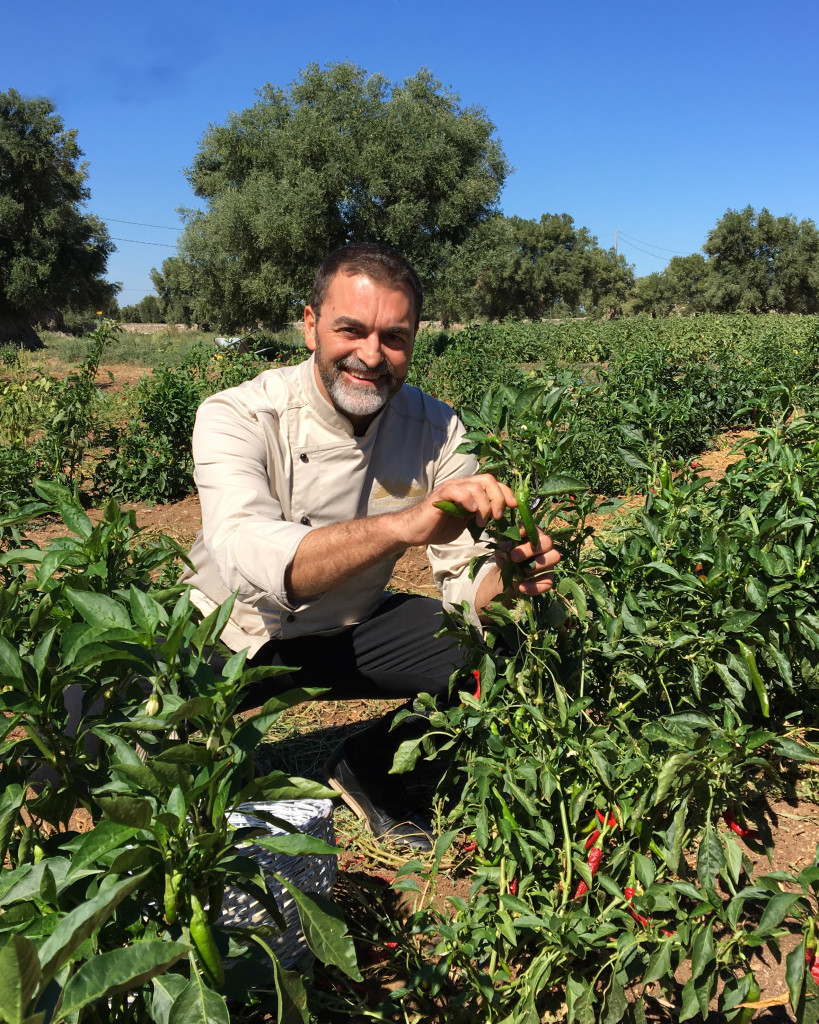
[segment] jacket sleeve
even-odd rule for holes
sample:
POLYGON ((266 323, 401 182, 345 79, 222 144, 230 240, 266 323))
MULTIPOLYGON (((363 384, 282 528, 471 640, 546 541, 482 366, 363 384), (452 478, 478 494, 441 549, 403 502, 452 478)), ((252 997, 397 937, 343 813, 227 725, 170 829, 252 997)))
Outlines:
MULTIPOLYGON (((307 606, 308 601, 293 605, 287 597, 284 576, 300 542, 311 527, 286 521, 276 489, 276 479, 281 480, 281 474, 270 471, 263 427, 251 409, 236 401, 228 391, 207 398, 197 412, 192 443, 196 482, 202 507, 202 539, 211 569, 215 567, 228 592, 238 591, 238 600, 254 608, 262 601, 268 607, 272 603, 283 610, 294 611, 307 606)), ((196 565, 201 577, 209 571, 207 567, 196 565)))

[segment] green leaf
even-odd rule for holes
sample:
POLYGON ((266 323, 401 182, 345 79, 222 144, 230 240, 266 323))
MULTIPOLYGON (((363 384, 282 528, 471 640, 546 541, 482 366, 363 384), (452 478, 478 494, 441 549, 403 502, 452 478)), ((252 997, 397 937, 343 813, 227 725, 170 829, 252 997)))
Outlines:
POLYGON ((156 1024, 168 1024, 168 1018, 173 1004, 178 997, 188 984, 187 978, 177 973, 167 973, 153 978, 152 1016, 156 1024))
POLYGON ((153 807, 147 799, 125 796, 99 796, 98 802, 106 816, 112 821, 138 829, 145 829, 150 825, 153 815, 153 807))
POLYGON ((0 952, 0 1018, 7 1024, 22 1024, 26 1017, 29 1004, 38 986, 41 975, 37 949, 31 941, 22 935, 13 934, 0 952))
POLYGON ((300 972, 284 970, 277 958, 273 955, 272 962, 275 986, 278 999, 277 1024, 308 1024, 310 1017, 307 1002, 307 995, 300 972))
POLYGON ((75 1012, 120 988, 133 989, 138 988, 166 970, 188 953, 191 947, 178 941, 148 940, 134 943, 125 947, 104 952, 88 959, 68 981, 63 990, 62 1003, 57 1020, 68 1018, 75 1012))
POLYGON ((759 613, 746 610, 733 611, 733 613, 722 623, 722 630, 725 632, 744 632, 759 619, 759 613))
POLYGON ((554 474, 541 481, 538 487, 538 496, 543 497, 550 497, 566 493, 570 493, 577 492, 581 493, 588 490, 588 485, 585 481, 567 474, 554 474))
POLYGON ((277 873, 275 876, 292 896, 297 906, 302 927, 308 945, 315 955, 324 962, 336 965, 350 977, 357 981, 362 980, 356 961, 356 955, 352 940, 346 930, 346 925, 339 907, 331 901, 316 894, 302 892, 277 873))
POLYGON ((103 923, 108 920, 118 905, 139 886, 148 875, 149 871, 122 879, 81 904, 62 918, 53 932, 38 950, 44 979, 50 980, 79 946, 103 923))
POLYGON ((285 854, 289 856, 318 855, 330 855, 337 856, 339 852, 336 847, 321 839, 299 832, 278 836, 272 836, 254 837, 252 841, 256 844, 271 852, 285 854))
POLYGON ((645 974, 642 979, 643 986, 646 986, 652 982, 663 978, 667 978, 672 974, 671 959, 671 943, 664 941, 655 951, 652 955, 645 974))
POLYGON ((774 750, 778 755, 792 760, 803 761, 812 761, 816 759, 816 752, 815 747, 801 744, 796 741, 786 737, 778 737, 772 744, 774 750))
POLYGON ((724 865, 724 856, 721 843, 713 824, 709 821, 703 831, 697 857, 697 874, 702 885, 707 888, 712 888, 716 876, 722 869, 724 865))
POLYGON ((786 956, 786 968, 785 977, 792 1007, 798 1007, 805 974, 805 962, 806 944, 804 935, 799 945, 786 956))
POLYGON ((24 800, 24 789, 18 784, 7 785, 0 797, 0 864, 5 858, 11 836, 24 800))
POLYGON ((565 596, 569 593, 577 609, 578 618, 582 620, 586 619, 587 615, 587 604, 585 596, 577 582, 569 577, 563 577, 560 581, 557 587, 558 593, 565 596))
POLYGON ((131 629, 132 625, 129 614, 123 605, 114 599, 102 594, 85 591, 79 591, 66 587, 64 591, 66 597, 89 625, 108 629, 119 628, 131 629))
POLYGON ((90 520, 69 490, 56 482, 36 479, 33 483, 34 489, 43 499, 56 507, 66 526, 79 536, 86 538, 90 537, 93 531, 93 525, 90 520))
POLYGON ((603 1020, 603 1024, 618 1024, 623 1018, 628 1008, 628 1000, 623 987, 618 981, 616 977, 612 976, 611 981, 611 986, 606 1001, 606 1011, 603 1020))
POLYGON ((777 893, 770 898, 762 914, 757 931, 757 937, 762 937, 770 935, 788 914, 792 907, 802 896, 798 893, 777 893))
POLYGON ((724 850, 727 868, 731 880, 735 886, 739 884, 740 875, 742 870, 743 850, 730 834, 723 836, 724 846, 724 850))
POLYGON ((657 788, 652 805, 656 806, 665 800, 673 783, 681 775, 681 769, 692 760, 693 754, 683 751, 674 754, 664 764, 658 776, 657 783, 657 788))
POLYGON ((646 630, 646 623, 644 618, 631 612, 624 601, 621 610, 621 615, 624 627, 633 635, 641 636, 645 634, 646 630))
POLYGON ((192 964, 190 981, 174 1001, 167 1018, 168 1024, 230 1024, 230 1015, 223 997, 205 985, 198 970, 192 964))
POLYGON ((647 473, 653 472, 646 462, 622 447, 618 447, 617 450, 622 459, 631 467, 647 473))
POLYGON ((0 635, 0 680, 13 685, 23 683, 24 678, 22 661, 16 648, 4 637, 0 635))
POLYGON ((751 604, 760 611, 765 611, 768 601, 768 589, 762 582, 755 577, 750 577, 746 584, 746 594, 751 604))
POLYGON ((419 758, 423 752, 423 737, 403 740, 396 751, 393 760, 393 764, 389 770, 389 774, 402 774, 411 771, 415 766, 419 758))
POLYGON ((151 635, 155 633, 160 621, 166 617, 161 605, 148 594, 131 584, 129 595, 129 599, 132 619, 141 630, 151 635))
POLYGON ((123 846, 137 833, 135 828, 121 825, 109 820, 102 820, 91 831, 79 835, 61 847, 62 850, 70 851, 72 855, 70 867, 66 877, 70 878, 81 869, 97 861, 111 851, 123 846))

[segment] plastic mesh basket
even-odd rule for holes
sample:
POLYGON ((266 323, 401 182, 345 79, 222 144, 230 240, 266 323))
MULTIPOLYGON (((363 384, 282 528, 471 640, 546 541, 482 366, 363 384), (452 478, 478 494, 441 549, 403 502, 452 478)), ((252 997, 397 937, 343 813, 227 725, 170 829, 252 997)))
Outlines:
MULTIPOLYGON (((266 939, 284 967, 291 966, 298 961, 307 949, 295 902, 273 874, 278 874, 300 890, 330 897, 337 875, 337 857, 333 855, 290 856, 272 853, 251 841, 241 847, 243 853, 253 857, 261 866, 266 876, 267 886, 286 922, 286 929, 273 939, 266 939)), ((284 830, 253 815, 260 810, 285 820, 300 831, 335 845, 332 813, 333 807, 331 800, 298 800, 242 804, 239 810, 230 814, 227 819, 235 827, 261 827, 270 835, 286 835, 284 830)), ((276 923, 257 900, 236 889, 225 891, 220 922, 227 925, 277 927, 276 923)))

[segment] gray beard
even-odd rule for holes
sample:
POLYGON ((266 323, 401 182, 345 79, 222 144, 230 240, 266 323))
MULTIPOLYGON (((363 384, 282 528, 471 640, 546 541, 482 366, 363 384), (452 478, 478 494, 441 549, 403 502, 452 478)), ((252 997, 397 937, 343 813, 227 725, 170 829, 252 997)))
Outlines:
POLYGON ((371 416, 381 411, 402 386, 403 381, 397 378, 391 365, 385 359, 374 371, 353 357, 346 357, 328 366, 320 360, 316 360, 320 378, 331 400, 338 411, 349 417, 362 417, 371 416), (356 385, 340 376, 343 369, 351 371, 377 372, 382 375, 377 382, 375 387, 356 385))

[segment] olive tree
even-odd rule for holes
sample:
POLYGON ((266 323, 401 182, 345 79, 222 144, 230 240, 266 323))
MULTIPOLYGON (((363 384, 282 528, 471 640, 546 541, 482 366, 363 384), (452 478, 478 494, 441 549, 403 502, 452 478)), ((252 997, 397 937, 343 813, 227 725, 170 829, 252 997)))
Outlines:
POLYGON ((797 221, 793 216, 774 217, 765 207, 758 214, 750 205, 740 211, 729 209, 710 232, 702 249, 709 257, 709 271, 706 299, 709 308, 719 312, 733 311, 807 313, 819 312, 819 231, 812 220, 797 221))
POLYGON ((187 212, 177 257, 167 261, 153 279, 165 303, 173 304, 176 290, 184 291, 188 318, 233 330, 257 322, 283 322, 297 316, 308 294, 316 267, 333 248, 354 241, 379 241, 399 247, 415 265, 428 289, 433 293, 452 252, 476 225, 493 215, 509 167, 491 122, 481 108, 465 105, 425 69, 397 84, 348 62, 320 67, 313 63, 286 89, 268 84, 259 90, 255 104, 207 130, 187 175, 194 193, 204 201, 204 208, 187 212))
POLYGON ((86 165, 79 162, 82 155, 73 130, 66 130, 51 101, 44 98, 26 99, 13 89, 0 93, 0 340, 20 342, 33 347, 39 343, 31 325, 50 310, 109 308, 118 288, 103 279, 113 246, 104 223, 81 209, 89 197, 86 165))

